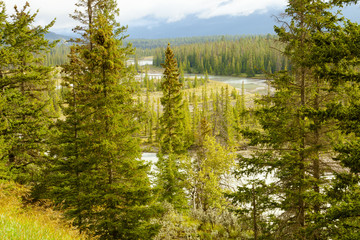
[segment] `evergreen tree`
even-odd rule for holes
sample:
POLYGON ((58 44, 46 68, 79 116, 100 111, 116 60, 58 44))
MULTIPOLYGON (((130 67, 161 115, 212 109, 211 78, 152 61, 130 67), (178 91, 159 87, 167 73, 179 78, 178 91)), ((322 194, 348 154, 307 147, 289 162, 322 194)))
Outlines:
POLYGON ((274 198, 276 190, 275 183, 270 186, 263 180, 258 180, 259 176, 263 177, 262 175, 248 176, 244 179, 244 174, 240 171, 236 173, 243 184, 237 187, 237 192, 225 195, 231 199, 233 203, 237 208, 233 210, 239 215, 241 221, 248 224, 253 233, 254 240, 263 239, 272 239, 271 224, 268 223, 277 217, 273 214, 278 206, 276 198, 274 198))
MULTIPOLYGON (((250 36, 242 37, 234 36, 234 38, 229 37, 223 41, 207 41, 203 38, 205 42, 186 44, 182 45, 178 44, 173 48, 180 64, 180 69, 192 73, 209 73, 221 75, 246 75, 253 76, 271 68, 274 71, 284 70, 288 63, 284 56, 282 56, 279 50, 283 49, 283 45, 276 40, 276 36, 268 35, 264 36, 250 36)), ((154 55, 154 66, 160 66, 164 56, 161 49, 156 49, 154 55)), ((184 39, 172 39, 173 42, 178 42, 184 39)))
POLYGON ((234 121, 235 121, 233 113, 233 105, 232 107, 228 86, 226 86, 224 93, 223 99, 224 103, 222 117, 222 124, 221 129, 222 127, 221 135, 228 146, 232 146, 234 143, 234 136, 235 134, 233 130, 234 130, 234 121))
MULTIPOLYGON (((360 171, 359 164, 359 153, 360 139, 359 122, 360 116, 359 112, 360 106, 359 101, 360 97, 359 85, 360 81, 359 64, 360 55, 358 49, 360 31, 360 27, 358 23, 353 23, 347 20, 343 21, 334 18, 333 21, 329 22, 323 34, 318 34, 312 35, 316 42, 313 53, 314 57, 319 63, 319 67, 315 73, 321 77, 330 79, 333 88, 339 89, 343 89, 344 93, 341 101, 332 104, 327 116, 332 117, 338 120, 338 125, 345 137, 346 140, 336 146, 337 157, 335 158, 341 167, 347 170, 335 173, 335 178, 327 194, 329 202, 328 207, 318 219, 317 224, 317 229, 326 229, 326 237, 330 239, 357 239, 360 237, 359 226, 359 215, 360 211, 359 204, 359 195, 360 183, 359 175, 360 171)), ((358 1, 347 0, 341 1, 332 1, 336 6, 342 7, 346 4, 358 3, 358 1)))
POLYGON ((176 59, 175 60, 173 52, 168 44, 165 54, 165 64, 163 64, 164 69, 164 78, 161 87, 162 87, 163 95, 161 98, 161 103, 163 107, 163 114, 160 120, 160 147, 161 147, 160 151, 164 154, 173 153, 177 154, 185 152, 184 145, 184 115, 182 107, 183 102, 182 97, 181 89, 182 85, 179 81, 179 76, 176 59))
POLYGON ((61 134, 58 139, 59 144, 55 159, 52 193, 58 204, 64 202, 65 211, 72 217, 76 219, 75 223, 83 229, 88 230, 103 239, 148 239, 155 235, 157 226, 150 223, 150 219, 155 216, 156 210, 152 204, 153 198, 147 173, 149 169, 142 161, 138 160, 140 156, 139 140, 134 137, 137 127, 135 116, 137 112, 132 95, 133 71, 126 67, 126 58, 133 53, 130 45, 122 46, 124 27, 120 27, 115 18, 118 12, 115 1, 109 0, 92 1, 88 0, 80 0, 77 6, 86 8, 84 12, 77 10, 74 18, 86 25, 75 28, 82 33, 82 38, 77 40, 78 44, 73 47, 70 57, 70 63, 64 67, 67 77, 64 83, 69 87, 69 91, 65 98, 67 105, 65 110, 66 120, 59 123, 61 134))
POLYGON ((27 2, 22 9, 18 9, 15 5, 15 13, 11 15, 9 20, 5 20, 4 7, 1 14, 1 58, 2 56, 1 69, 1 102, 2 107, 1 116, 1 137, 6 143, 6 148, 2 150, 2 160, 6 161, 13 173, 15 178, 23 183, 27 183, 34 180, 40 173, 41 165, 45 163, 49 132, 49 127, 56 115, 52 107, 51 91, 54 91, 54 83, 51 79, 52 71, 50 67, 43 66, 44 60, 44 54, 52 48, 57 42, 51 43, 43 37, 54 23, 54 21, 44 27, 34 25, 35 19, 38 13, 32 14, 28 11, 29 5, 27 2))
MULTIPOLYGON (((0 74, 1 88, 4 88, 3 84, 6 83, 3 81, 4 75, 3 70, 6 68, 8 60, 7 61, 8 49, 4 45, 4 31, 6 23, 6 14, 4 2, 0 1, 0 38, 1 39, 0 44, 1 47, 0 52, 1 59, 0 62, 0 74)), ((1 131, 0 139, 0 178, 6 178, 7 172, 7 159, 6 155, 8 144, 5 140, 5 138, 3 134, 6 130, 7 124, 6 118, 1 114, 0 123, 0 133, 1 131)), ((0 98, 0 112, 3 113, 6 108, 6 96, 1 93, 0 98)))
POLYGON ((161 98, 161 103, 163 107, 163 113, 160 119, 159 139, 160 145, 160 150, 158 155, 159 159, 157 165, 159 170, 158 181, 158 186, 161 190, 162 200, 165 200, 175 205, 175 207, 183 207, 185 204, 185 199, 183 189, 183 177, 180 171, 181 167, 181 156, 185 151, 185 127, 182 94, 181 92, 182 86, 179 80, 179 74, 176 60, 169 44, 165 52, 164 75, 161 87, 162 87, 163 95, 161 98))
POLYGON ((183 102, 183 108, 184 118, 183 123, 184 121, 184 138, 188 140, 184 143, 184 147, 187 149, 191 146, 194 140, 192 129, 192 120, 190 111, 189 106, 189 101, 185 98, 183 102))
POLYGON ((334 122, 323 117, 329 103, 336 100, 336 96, 332 91, 327 78, 321 78, 315 74, 318 64, 317 59, 313 58, 314 43, 313 34, 321 34, 321 29, 325 28, 332 21, 333 17, 329 10, 330 6, 328 2, 300 0, 302 1, 291 1, 286 11, 287 16, 291 18, 290 22, 280 27, 275 27, 279 40, 286 44, 284 53, 290 60, 292 67, 291 71, 278 73, 271 84, 275 89, 275 94, 264 96, 259 102, 263 106, 257 110, 257 115, 264 132, 252 133, 250 135, 253 142, 259 144, 263 148, 271 150, 252 158, 242 158, 242 165, 251 171, 261 171, 274 176, 274 181, 280 188, 275 194, 279 201, 279 207, 283 212, 276 220, 273 235, 276 239, 288 238, 297 239, 322 239, 324 232, 320 229, 313 230, 312 225, 320 214, 322 209, 325 205, 323 192, 328 181, 323 174, 328 170, 326 164, 322 165, 326 151, 331 150, 331 136, 328 132, 334 132, 334 122))

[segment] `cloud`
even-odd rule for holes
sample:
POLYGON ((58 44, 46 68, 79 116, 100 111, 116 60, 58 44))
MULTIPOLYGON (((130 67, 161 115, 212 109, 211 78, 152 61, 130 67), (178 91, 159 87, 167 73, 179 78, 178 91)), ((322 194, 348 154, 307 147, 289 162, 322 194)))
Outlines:
MULTIPOLYGON (((190 15, 195 16, 199 18, 206 19, 218 16, 224 16, 228 15, 233 16, 249 15, 255 12, 265 12, 270 8, 276 8, 285 7, 287 0, 118 0, 120 11, 120 23, 124 25, 135 26, 146 26, 150 28, 152 25, 164 22, 175 22, 185 18, 190 15)), ((57 18, 54 29, 60 29, 71 28, 77 24, 68 15, 74 12, 76 0, 28 0, 30 4, 32 11, 39 9, 39 13, 37 17, 37 24, 43 25, 50 22, 52 19, 57 18)), ((3 0, 9 11, 16 3, 19 7, 25 4, 26 0, 3 0)))
POLYGON ((265 12, 269 9, 274 8, 280 8, 286 6, 286 1, 280 0, 256 0, 252 1, 246 0, 232 0, 226 2, 211 9, 206 9, 198 15, 201 18, 205 18, 205 19, 214 17, 227 15, 234 16, 247 16, 256 12, 265 12))
POLYGON ((235 16, 239 16, 243 15, 246 16, 259 11, 266 12, 267 9, 272 8, 282 8, 287 4, 287 0, 251 0, 253 1, 245 0, 150 0, 121 0, 120 3, 121 18, 125 21, 132 22, 147 16, 151 16, 156 19, 168 22, 174 22, 182 19, 189 15, 193 15, 204 19, 219 16, 224 16, 228 15, 235 16))
POLYGON ((69 17, 69 14, 74 12, 75 8, 75 4, 76 0, 42 0, 1 0, 5 3, 8 15, 14 14, 14 5, 18 5, 17 6, 20 11, 27 1, 30 5, 30 12, 35 13, 38 9, 39 11, 35 20, 35 24, 44 26, 49 23, 56 18, 56 22, 53 29, 67 29, 71 30, 75 25, 76 27, 76 22, 69 17))

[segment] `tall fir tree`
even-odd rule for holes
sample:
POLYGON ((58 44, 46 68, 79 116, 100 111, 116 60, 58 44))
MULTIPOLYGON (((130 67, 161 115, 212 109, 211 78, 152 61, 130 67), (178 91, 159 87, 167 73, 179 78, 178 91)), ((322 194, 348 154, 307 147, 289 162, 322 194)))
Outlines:
POLYGON ((313 57, 314 43, 313 35, 319 33, 336 19, 330 12, 331 6, 329 2, 302 0, 298 1, 290 1, 285 15, 291 20, 280 27, 275 27, 279 40, 285 44, 284 55, 288 57, 292 65, 291 71, 279 72, 271 83, 275 90, 274 94, 263 96, 259 102, 263 106, 257 110, 257 115, 264 132, 250 133, 253 143, 259 144, 264 149, 256 156, 252 158, 242 158, 242 166, 254 172, 272 175, 277 187, 277 191, 272 191, 279 200, 279 207, 283 212, 274 222, 275 226, 272 235, 276 239, 288 238, 297 239, 322 239, 324 232, 320 229, 314 229, 313 224, 320 215, 322 207, 326 206, 324 199, 324 190, 329 181, 325 176, 326 171, 332 171, 324 163, 327 157, 326 153, 332 148, 331 132, 335 132, 334 121, 324 118, 328 103, 336 101, 336 93, 332 91, 328 78, 322 78, 315 74, 319 64, 313 57))
MULTIPOLYGON (((331 107, 328 111, 327 117, 333 117, 338 121, 337 125, 345 136, 345 140, 334 148, 337 154, 335 158, 342 169, 335 174, 332 184, 327 193, 328 201, 328 208, 322 211, 323 215, 318 218, 317 225, 318 229, 326 229, 326 233, 325 237, 333 239, 358 239, 360 236, 359 228, 360 224, 359 216, 360 212, 359 204, 360 180, 359 176, 360 172, 359 162, 360 138, 359 120, 360 118, 360 92, 359 90, 360 78, 359 66, 360 62, 360 53, 358 48, 360 36, 360 27, 358 23, 354 23, 348 20, 328 24, 323 34, 318 34, 312 35, 316 42, 313 53, 314 58, 318 60, 321 64, 315 73, 324 78, 329 78, 333 88, 341 89, 344 91, 343 98, 336 103, 332 103, 331 107)), ((341 8, 349 4, 355 4, 359 1, 353 0, 338 0, 331 2, 341 8)))
POLYGON ((75 28, 82 33, 82 38, 76 40, 77 44, 72 49, 69 63, 63 67, 66 75, 65 81, 68 91, 64 97, 66 104, 64 111, 66 119, 58 124, 61 131, 58 141, 59 145, 54 148, 54 161, 51 193, 58 204, 63 203, 64 209, 70 217, 75 218, 75 222, 79 227, 104 239, 149 239, 156 234, 158 226, 149 222, 155 216, 157 211, 153 204, 153 197, 149 179, 147 175, 149 167, 140 160, 140 153, 139 140, 134 137, 137 130, 136 116, 138 110, 133 99, 133 69, 126 67, 126 58, 134 52, 130 45, 122 46, 125 28, 120 26, 115 19, 118 13, 115 0, 80 0, 76 6, 84 8, 84 11, 76 10, 73 18, 80 21, 83 25, 75 28))
POLYGON ((161 86, 163 94, 161 98, 161 103, 163 107, 163 114, 160 120, 161 129, 159 133, 160 137, 160 151, 165 154, 169 153, 173 153, 178 154, 184 152, 184 114, 182 110, 183 101, 182 96, 181 89, 182 85, 179 81, 179 74, 178 69, 177 62, 171 49, 169 44, 166 50, 165 55, 165 62, 162 66, 165 68, 164 73, 164 77, 161 86))
POLYGON ((45 53, 55 46, 56 42, 50 43, 44 36, 54 24, 54 21, 44 27, 34 25, 37 13, 33 14, 28 10, 30 6, 27 2, 21 10, 15 5, 15 13, 6 21, 3 10, 2 14, 1 25, 2 30, 1 39, 2 46, 1 51, 2 61, 1 66, 1 99, 2 105, 1 118, 1 122, 5 124, 1 132, 1 136, 6 143, 6 148, 1 157, 2 161, 6 162, 15 178, 22 183, 27 183, 30 181, 35 181, 41 172, 41 165, 45 163, 49 132, 49 127, 56 115, 53 111, 51 93, 55 87, 52 77, 52 68, 43 66, 45 53))
POLYGON ((169 43, 165 53, 164 76, 161 85, 163 95, 161 98, 161 103, 163 107, 163 113, 160 118, 159 141, 160 142, 159 159, 157 165, 159 170, 158 181, 158 186, 161 191, 162 199, 171 203, 180 208, 185 205, 185 199, 183 189, 183 177, 180 171, 181 167, 181 155, 185 153, 185 126, 182 94, 181 90, 183 85, 179 82, 179 73, 177 63, 169 43))
MULTIPOLYGON (((0 52, 0 75, 1 87, 3 90, 3 84, 5 83, 3 80, 4 69, 6 68, 8 60, 8 49, 4 47, 4 31, 6 23, 6 16, 7 18, 4 2, 0 1, 0 38, 1 39, 0 44, 1 47, 0 52)), ((2 133, 0 136, 0 178, 5 179, 7 175, 7 163, 6 159, 7 159, 6 155, 8 144, 5 140, 5 137, 2 133)), ((6 118, 1 114, 0 123, 0 132, 3 133, 6 129, 8 124, 6 118)), ((5 109, 6 97, 3 93, 0 96, 0 113, 2 113, 5 109)))

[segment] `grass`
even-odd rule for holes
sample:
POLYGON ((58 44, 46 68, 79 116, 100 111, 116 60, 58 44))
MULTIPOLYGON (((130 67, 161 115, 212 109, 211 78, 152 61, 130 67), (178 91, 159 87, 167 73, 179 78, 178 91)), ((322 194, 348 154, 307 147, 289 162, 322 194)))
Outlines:
POLYGON ((20 185, 14 183, 4 182, 0 182, 0 240, 72 240, 89 239, 85 236, 80 234, 78 230, 72 227, 70 223, 64 221, 60 212, 55 211, 50 208, 35 206, 24 205, 22 199, 28 194, 28 189, 20 185))

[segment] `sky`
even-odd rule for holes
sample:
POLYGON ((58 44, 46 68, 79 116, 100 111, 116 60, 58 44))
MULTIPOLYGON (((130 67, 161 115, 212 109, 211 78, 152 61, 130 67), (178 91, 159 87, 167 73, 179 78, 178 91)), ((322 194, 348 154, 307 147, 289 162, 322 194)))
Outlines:
MULTIPOLYGON (((278 15, 283 12, 287 4, 287 0, 117 0, 120 11, 120 16, 118 20, 122 25, 128 25, 128 33, 135 38, 156 38, 211 35, 240 34, 260 34, 273 33, 273 27, 276 23, 273 15, 278 15)), ((32 12, 39 10, 35 24, 44 26, 56 18, 56 22, 50 31, 66 35, 71 35, 71 29, 78 24, 68 16, 74 12, 76 0, 27 0, 30 4, 30 8, 32 12)), ((9 13, 13 12, 13 6, 17 4, 19 8, 25 4, 26 0, 3 0, 9 13)), ((358 22, 360 22, 360 6, 352 6, 348 12, 350 16, 355 17, 358 22)))
MULTIPOLYGON (((118 0, 118 5, 120 9, 120 16, 119 20, 122 25, 127 25, 130 27, 145 27, 150 28, 158 26, 160 24, 174 23, 185 19, 190 16, 195 17, 200 20, 224 16, 248 16, 255 13, 265 13, 272 9, 280 9, 286 7, 286 0, 118 0)), ((32 11, 40 10, 36 19, 36 23, 42 25, 49 23, 52 19, 56 18, 56 23, 52 30, 56 32, 62 32, 73 27, 76 23, 68 15, 74 12, 76 0, 28 0, 32 11)), ((13 5, 23 6, 26 0, 3 0, 9 13, 13 9, 13 5)))

